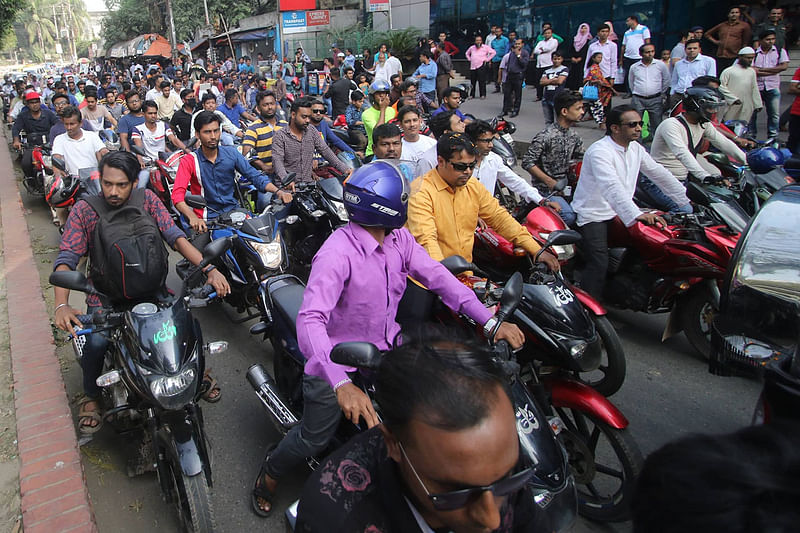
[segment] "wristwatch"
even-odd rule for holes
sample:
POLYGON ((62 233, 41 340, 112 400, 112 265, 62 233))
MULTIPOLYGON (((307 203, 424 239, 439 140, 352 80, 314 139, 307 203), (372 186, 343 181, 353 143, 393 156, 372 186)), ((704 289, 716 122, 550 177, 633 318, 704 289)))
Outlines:
POLYGON ((483 332, 486 337, 491 337, 496 325, 497 325, 498 319, 494 316, 493 316, 487 320, 483 327, 483 332))

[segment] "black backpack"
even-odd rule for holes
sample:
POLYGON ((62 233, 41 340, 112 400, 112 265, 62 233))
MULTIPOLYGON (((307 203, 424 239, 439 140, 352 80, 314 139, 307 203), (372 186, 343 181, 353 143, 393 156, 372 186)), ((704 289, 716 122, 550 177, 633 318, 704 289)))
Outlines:
POLYGON ((93 244, 90 256, 90 277, 96 288, 108 296, 112 303, 124 303, 139 300, 157 295, 164 285, 168 271, 168 254, 156 221, 144 208, 145 189, 134 189, 126 204, 118 208, 113 208, 100 196, 84 197, 87 202, 99 216, 92 238, 93 244))

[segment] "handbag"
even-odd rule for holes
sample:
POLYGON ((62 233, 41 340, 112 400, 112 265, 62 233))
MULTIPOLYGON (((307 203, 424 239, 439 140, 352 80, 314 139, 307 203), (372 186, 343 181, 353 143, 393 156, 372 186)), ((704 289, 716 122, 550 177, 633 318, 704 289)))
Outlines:
POLYGON ((583 85, 582 92, 583 100, 593 102, 599 100, 599 91, 596 86, 589 84, 583 85))

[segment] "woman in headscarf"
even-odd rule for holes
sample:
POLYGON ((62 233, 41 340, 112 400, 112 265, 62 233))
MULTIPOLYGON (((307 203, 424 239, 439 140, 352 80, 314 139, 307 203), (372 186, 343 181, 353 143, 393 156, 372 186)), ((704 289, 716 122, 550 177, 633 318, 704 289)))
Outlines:
POLYGON ((610 29, 610 31, 608 39, 618 44, 619 38, 617 35, 614 31, 614 27, 612 22, 610 21, 605 21, 604 24, 606 24, 610 29))
POLYGON ((566 65, 571 69, 565 83, 566 87, 572 90, 577 90, 583 85, 583 71, 582 67, 585 63, 589 42, 592 38, 589 25, 586 23, 581 23, 571 45, 571 49, 566 56, 569 63, 566 65))

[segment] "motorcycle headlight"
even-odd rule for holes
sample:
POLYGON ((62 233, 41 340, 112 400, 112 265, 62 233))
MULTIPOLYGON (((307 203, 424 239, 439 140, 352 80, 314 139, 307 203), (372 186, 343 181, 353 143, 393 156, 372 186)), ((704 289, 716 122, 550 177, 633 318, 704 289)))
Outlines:
POLYGON ((336 214, 340 221, 345 222, 349 222, 349 216, 344 204, 340 201, 334 200, 330 200, 331 205, 333 206, 336 214))
POLYGON ((251 242, 249 243, 259 256, 262 262, 266 268, 274 269, 279 267, 282 261, 282 251, 280 239, 279 234, 271 243, 265 243, 251 242))
POLYGON ((188 389, 195 381, 195 369, 190 367, 185 369, 177 375, 171 376, 161 376, 154 379, 150 382, 151 391, 157 399, 173 397, 182 393, 188 389))

